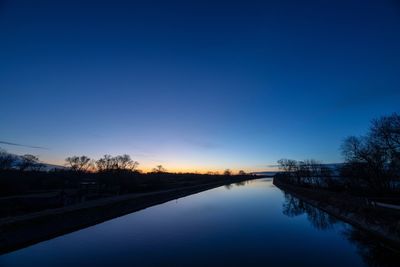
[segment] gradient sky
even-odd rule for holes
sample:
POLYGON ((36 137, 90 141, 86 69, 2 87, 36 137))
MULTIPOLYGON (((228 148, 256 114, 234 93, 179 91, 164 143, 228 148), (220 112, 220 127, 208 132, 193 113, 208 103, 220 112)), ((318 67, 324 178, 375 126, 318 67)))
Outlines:
POLYGON ((299 159, 315 158, 327 162, 341 162, 339 147, 345 136, 364 134, 371 119, 400 110, 400 5, 396 0, 358 1, 145 1, 35 1, 1 0, 0 5, 0 141, 0 147, 17 154, 31 153, 50 163, 63 164, 64 157, 83 154, 97 158, 107 153, 112 155, 128 153, 146 169, 161 164, 169 170, 199 170, 244 169, 248 171, 264 170, 283 157, 299 159), (5 142, 24 145, 17 146, 5 142))

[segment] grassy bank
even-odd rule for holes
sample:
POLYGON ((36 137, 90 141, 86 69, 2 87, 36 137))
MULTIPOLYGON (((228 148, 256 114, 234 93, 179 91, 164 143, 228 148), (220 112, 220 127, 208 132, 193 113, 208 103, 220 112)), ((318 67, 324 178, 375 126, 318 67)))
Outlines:
POLYGON ((185 173, 141 173, 133 171, 120 169, 122 170, 117 170, 98 172, 81 172, 68 170, 56 171, 34 171, 0 170, 0 218, 17 216, 49 209, 60 208, 67 206, 79 204, 83 202, 129 194, 134 194, 154 192, 189 186, 211 183, 228 180, 242 176, 246 176, 246 178, 252 175, 227 175, 207 174, 185 173))
POLYGON ((143 193, 128 194, 120 196, 101 199, 87 202, 72 206, 54 209, 12 217, 5 218, 0 220, 0 253, 5 253, 14 250, 42 241, 80 229, 86 227, 103 222, 107 220, 137 211, 158 204, 220 186, 232 183, 240 182, 255 178, 254 176, 234 176, 220 181, 189 186, 177 187, 172 189, 143 193))
POLYGON ((364 198, 352 196, 346 193, 331 192, 326 190, 305 188, 285 183, 278 179, 273 180, 274 185, 286 192, 348 223, 373 235, 384 241, 389 245, 395 247, 396 249, 400 249, 400 214, 399 212, 376 208, 369 206, 364 198))

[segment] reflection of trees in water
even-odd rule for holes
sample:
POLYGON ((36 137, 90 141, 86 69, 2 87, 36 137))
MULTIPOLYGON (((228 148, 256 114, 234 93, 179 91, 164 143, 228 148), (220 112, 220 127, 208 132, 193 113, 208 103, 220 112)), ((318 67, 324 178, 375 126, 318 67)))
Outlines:
MULTIPOLYGON (((348 227, 343 233, 344 237, 356 246, 359 254, 367 266, 376 267, 380 266, 385 267, 399 266, 400 260, 400 253, 398 250, 392 249, 375 238, 372 238, 369 234, 354 227, 348 227)), ((321 210, 285 192, 285 201, 283 204, 283 213, 289 217, 293 217, 301 215, 305 213, 309 221, 316 229, 325 230, 333 227, 333 225, 339 222, 336 218, 321 210)))
POLYGON ((233 184, 229 184, 225 185, 225 188, 229 190, 234 186, 232 185, 239 186, 243 186, 248 184, 252 182, 252 180, 247 180, 243 181, 237 182, 233 184))
POLYGON ((292 197, 290 194, 286 193, 285 194, 285 201, 283 204, 283 212, 286 216, 293 217, 299 216, 305 212, 304 203, 304 202, 297 198, 292 197))
POLYGON ((327 229, 332 228, 335 223, 338 222, 336 218, 321 210, 316 208, 309 204, 297 198, 296 198, 289 194, 285 193, 285 201, 283 205, 283 213, 289 217, 293 217, 301 215, 301 214, 306 213, 307 217, 310 222, 316 229, 323 230, 327 229))
POLYGON ((358 229, 352 227, 352 228, 347 230, 343 233, 350 242, 354 244, 357 248, 358 253, 361 255, 364 261, 368 266, 378 267, 394 267, 400 265, 400 252, 393 249, 384 244, 380 241, 375 239, 368 235, 364 232, 358 229))
POLYGON ((230 190, 232 188, 232 184, 228 184, 224 186, 226 189, 230 190))
POLYGON ((236 186, 243 186, 247 184, 246 181, 243 181, 235 183, 236 186))
POLYGON ((311 222, 314 227, 320 230, 331 229, 336 222, 337 224, 337 220, 332 216, 327 213, 313 207, 313 206, 306 204, 305 207, 308 219, 311 222))

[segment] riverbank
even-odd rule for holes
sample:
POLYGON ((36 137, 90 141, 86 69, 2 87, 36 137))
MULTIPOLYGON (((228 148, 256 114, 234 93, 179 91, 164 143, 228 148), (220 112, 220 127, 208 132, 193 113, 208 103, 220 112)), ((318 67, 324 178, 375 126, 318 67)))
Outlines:
POLYGON ((373 235, 389 244, 397 249, 400 249, 400 222, 398 213, 390 212, 383 210, 369 207, 364 198, 356 197, 343 193, 331 192, 324 190, 312 189, 300 187, 284 183, 278 179, 274 179, 273 184, 280 189, 328 213, 333 216, 373 235))
POLYGON ((71 232, 103 222, 127 214, 155 205, 217 187, 233 183, 241 182, 257 178, 253 176, 247 177, 242 176, 229 178, 223 181, 176 188, 172 189, 145 193, 130 194, 91 201, 76 205, 12 217, 5 218, 0 220, 0 254, 8 252, 46 240, 71 232))

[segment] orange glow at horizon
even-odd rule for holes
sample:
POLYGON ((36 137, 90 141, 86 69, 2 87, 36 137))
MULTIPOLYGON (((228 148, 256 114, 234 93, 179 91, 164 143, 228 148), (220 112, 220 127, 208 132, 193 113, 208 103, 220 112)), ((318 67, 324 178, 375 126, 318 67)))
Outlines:
MULTIPOLYGON (((233 166, 232 168, 226 167, 227 168, 212 166, 214 167, 209 167, 197 165, 193 165, 187 164, 187 165, 156 162, 151 164, 147 163, 141 165, 139 161, 138 171, 139 170, 145 173, 152 172, 156 166, 161 165, 165 168, 167 172, 174 173, 195 173, 202 174, 213 173, 217 173, 222 174, 225 170, 229 169, 233 174, 237 174, 241 169, 247 173, 256 172, 261 172, 276 171, 276 169, 270 167, 260 168, 255 168, 257 167, 252 168, 244 167, 242 168, 233 166)), ((46 163, 61 166, 66 166, 65 162, 57 160, 55 161, 49 160, 43 162, 46 163)))

